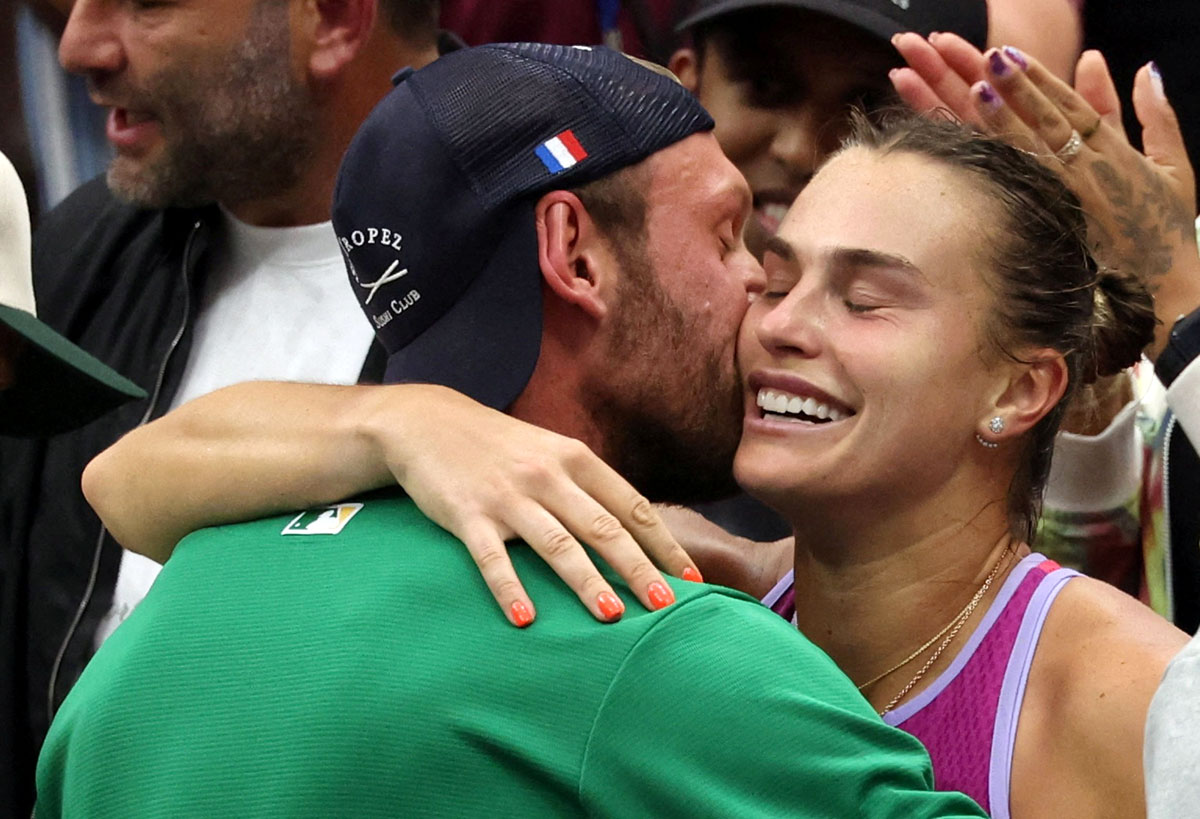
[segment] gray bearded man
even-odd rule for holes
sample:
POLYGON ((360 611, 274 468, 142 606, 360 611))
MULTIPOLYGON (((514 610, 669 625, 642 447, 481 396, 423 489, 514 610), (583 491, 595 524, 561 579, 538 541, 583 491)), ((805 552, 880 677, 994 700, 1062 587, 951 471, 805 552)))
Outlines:
POLYGON ((52 715, 98 644, 139 601, 157 573, 157 565, 121 551, 82 498, 79 477, 90 458, 135 426, 212 389, 252 378, 281 378, 349 383, 381 373, 381 359, 344 279, 341 255, 327 222, 336 167, 352 135, 401 67, 426 65, 453 43, 437 34, 437 0, 360 0, 317 4, 288 0, 200 0, 184 4, 143 4, 77 0, 61 40, 60 59, 69 70, 86 76, 95 102, 108 108, 107 136, 116 152, 106 178, 85 185, 45 218, 33 244, 34 285, 44 321, 128 376, 150 396, 52 441, 0 443, 0 602, 0 667, 11 670, 0 683, 0 800, 18 816, 31 808, 34 760, 52 715))

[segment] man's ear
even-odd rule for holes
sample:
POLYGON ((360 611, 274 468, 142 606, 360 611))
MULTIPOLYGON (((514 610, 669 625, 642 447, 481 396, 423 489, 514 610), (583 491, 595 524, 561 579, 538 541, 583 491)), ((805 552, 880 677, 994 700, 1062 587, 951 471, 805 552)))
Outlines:
POLYGON ((557 190, 544 194, 535 207, 535 223, 538 241, 539 265, 546 284, 555 296, 599 320, 606 316, 612 285, 608 277, 613 260, 607 244, 580 199, 569 191, 557 190))
POLYGON ((979 422, 979 433, 988 440, 1001 440, 1014 438, 1025 433, 1055 407, 1066 391, 1068 384, 1068 369, 1063 354, 1047 348, 1032 351, 1018 364, 1009 369, 1010 378, 998 388, 998 395, 992 403, 990 414, 979 422), (998 416, 1003 422, 1002 432, 998 433, 989 428, 990 420, 998 416))
POLYGON ((323 80, 337 75, 365 46, 372 32, 377 12, 377 0, 303 0, 299 13, 302 18, 302 28, 308 38, 307 69, 314 79, 323 80))
POLYGON ((668 62, 668 68, 678 77, 681 84, 694 94, 698 94, 700 81, 698 56, 695 50, 691 48, 680 48, 672 55, 668 62))

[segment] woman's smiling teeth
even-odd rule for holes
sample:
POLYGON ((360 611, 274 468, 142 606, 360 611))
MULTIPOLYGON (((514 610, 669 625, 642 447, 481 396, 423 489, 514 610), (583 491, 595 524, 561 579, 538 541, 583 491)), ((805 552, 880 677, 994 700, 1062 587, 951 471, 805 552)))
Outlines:
POLYGON ((757 404, 763 411, 765 415, 792 417, 809 423, 825 423, 839 421, 854 414, 850 411, 830 406, 811 397, 806 398, 776 390, 761 388, 757 394, 757 404))

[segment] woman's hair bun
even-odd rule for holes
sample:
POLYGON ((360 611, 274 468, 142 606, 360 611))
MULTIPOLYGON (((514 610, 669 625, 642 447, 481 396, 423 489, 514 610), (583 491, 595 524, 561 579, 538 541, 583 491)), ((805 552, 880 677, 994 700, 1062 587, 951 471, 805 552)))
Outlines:
POLYGON ((1085 383, 1100 377, 1113 375, 1137 362, 1143 351, 1152 341, 1156 324, 1152 297, 1143 283, 1133 277, 1105 271, 1099 274, 1094 289, 1094 307, 1092 325, 1092 348, 1089 355, 1085 356, 1082 373, 1085 383))

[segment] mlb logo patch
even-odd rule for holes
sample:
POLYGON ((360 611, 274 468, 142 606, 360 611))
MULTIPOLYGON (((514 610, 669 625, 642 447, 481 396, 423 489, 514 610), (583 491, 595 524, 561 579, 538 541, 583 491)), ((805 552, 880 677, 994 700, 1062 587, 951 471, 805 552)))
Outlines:
POLYGON ((282 535, 338 535, 347 524, 363 507, 363 503, 346 503, 302 512, 290 521, 281 532, 282 535))
POLYGON ((589 155, 578 141, 571 130, 566 130, 537 146, 535 153, 545 166, 553 175, 572 167, 589 155))

